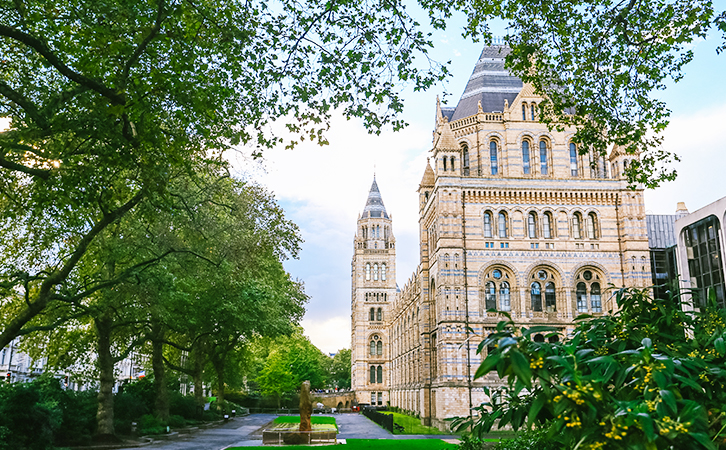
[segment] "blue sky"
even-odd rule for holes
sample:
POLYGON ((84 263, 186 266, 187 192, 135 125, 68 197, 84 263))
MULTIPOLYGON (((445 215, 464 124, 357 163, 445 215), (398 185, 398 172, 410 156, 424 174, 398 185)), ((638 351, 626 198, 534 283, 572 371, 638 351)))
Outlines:
MULTIPOLYGON (((387 210, 393 217, 393 231, 397 241, 397 283, 402 286, 411 275, 418 262, 418 216, 416 191, 424 170, 432 136, 436 96, 448 91, 448 103, 455 106, 481 51, 482 44, 465 41, 453 30, 435 35, 434 59, 452 62, 450 69, 455 76, 444 86, 437 86, 424 93, 405 92, 405 109, 402 117, 410 126, 397 133, 386 131, 379 136, 370 136, 360 122, 335 116, 328 136, 330 145, 325 147, 303 145, 292 151, 274 149, 267 152, 263 163, 237 162, 240 171, 266 185, 276 196, 289 218, 300 226, 305 241, 299 260, 285 262, 286 269, 295 277, 305 281, 306 291, 311 297, 303 323, 306 333, 315 345, 327 353, 350 347, 351 258, 357 217, 364 207, 375 169, 378 184, 387 210)), ((678 179, 646 194, 646 211, 655 214, 673 214, 678 201, 684 201, 691 212, 726 195, 726 184, 722 173, 726 166, 726 86, 723 82, 726 71, 726 55, 716 56, 715 48, 721 41, 716 33, 708 39, 694 45, 695 59, 685 68, 685 78, 659 94, 672 111, 671 124, 665 133, 664 147, 678 154, 683 160, 675 166, 679 174, 678 179)))

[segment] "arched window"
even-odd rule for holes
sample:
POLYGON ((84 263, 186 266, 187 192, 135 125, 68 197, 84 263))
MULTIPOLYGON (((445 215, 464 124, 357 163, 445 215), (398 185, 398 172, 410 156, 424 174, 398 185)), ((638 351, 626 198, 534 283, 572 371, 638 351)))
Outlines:
POLYGON ((530 174, 530 146, 529 141, 525 140, 522 143, 522 149, 523 171, 524 174, 530 174))
POLYGON ((581 227, 582 223, 582 219, 580 214, 576 212, 573 216, 572 221, 572 234, 574 239, 581 239, 582 237, 582 229, 581 227))
POLYGON ((371 278, 371 267, 370 263, 367 263, 366 266, 366 276, 365 274, 366 280, 370 280, 371 278))
POLYGON ((462 168, 464 172, 464 175, 469 175, 469 163, 470 165, 469 157, 469 153, 468 146, 466 143, 462 143, 461 147, 462 149, 462 168))
POLYGON ((597 218, 594 212, 589 214, 588 213, 587 226, 587 235, 589 239, 596 239, 597 237, 597 230, 596 232, 597 224, 597 218))
POLYGON ((537 220, 536 213, 532 212, 530 212, 528 216, 528 234, 529 238, 533 238, 531 239, 537 238, 537 220))
POLYGON ((370 366, 370 383, 375 383, 376 379, 376 371, 375 366, 370 366))
POLYGON ((583 281, 577 284, 576 290, 576 294, 577 308, 578 312, 587 312, 587 296, 586 285, 583 281))
POLYGON ((536 106, 535 103, 532 103, 530 107, 531 109, 531 120, 533 120, 534 121, 536 116, 535 111, 536 106))
POLYGON ((447 171, 447 158, 445 155, 443 158, 443 171, 447 171))
POLYGON ((372 340, 371 342, 370 340, 370 354, 371 356, 375 356, 376 354, 376 342, 372 340))
POLYGON ((377 341, 376 348, 377 354, 378 356, 382 356, 383 354, 383 345, 381 340, 377 341))
POLYGON ((384 262, 381 267, 381 280, 385 281, 386 279, 386 265, 384 262))
POLYGON ((491 212, 488 211, 484 213, 484 237, 492 237, 492 216, 491 212))
POLYGON ((377 383, 383 383, 383 375, 382 366, 379 365, 377 368, 377 383))
POLYGON ((540 155, 540 170, 542 175, 548 175, 548 158, 547 145, 545 140, 541 140, 539 144, 540 155))
POLYGON ((545 286, 545 308, 547 312, 556 312, 556 297, 555 286, 553 282, 548 282, 545 286))
POLYGON ((378 265, 377 263, 373 265, 373 280, 376 281, 378 280, 378 265))
POLYGON ((382 321, 383 319, 383 317, 382 308, 378 308, 377 311, 376 319, 379 321, 382 321))
POLYGON ((490 141, 490 157, 491 171, 491 175, 498 175, 498 152, 497 145, 496 141, 490 141))
POLYGON ((503 238, 508 238, 508 225, 507 216, 505 212, 499 212, 498 217, 498 237, 503 238))
POLYGON ((452 155, 450 162, 451 160, 451 171, 455 171, 455 159, 452 155))
POLYGON ((376 238, 379 239, 380 239, 380 225, 377 225, 376 228, 376 238))
POLYGON ((574 143, 570 143, 570 160, 571 176, 576 177, 578 176, 578 153, 576 145, 574 143))
POLYGON ((551 239, 553 238, 552 227, 552 223, 553 221, 551 213, 547 212, 546 211, 543 215, 543 237, 546 239, 551 239))
POLYGON ((490 281, 485 284, 485 306, 486 310, 496 309, 496 288, 494 282, 490 281))
POLYGON ((594 312, 602 312, 600 285, 596 282, 591 284, 590 289, 591 311, 594 312))
POLYGON ((501 283, 499 292, 500 294, 500 311, 511 311, 510 287, 508 282, 505 281, 501 283))
POLYGON ((375 319, 375 310, 374 308, 370 308, 369 316, 369 320, 372 321, 376 320, 375 319))
POLYGON ((531 285, 531 302, 532 310, 542 312, 542 303, 541 286, 539 282, 533 282, 531 285))
POLYGON ((522 120, 525 121, 526 121, 526 103, 523 103, 522 106, 522 120))

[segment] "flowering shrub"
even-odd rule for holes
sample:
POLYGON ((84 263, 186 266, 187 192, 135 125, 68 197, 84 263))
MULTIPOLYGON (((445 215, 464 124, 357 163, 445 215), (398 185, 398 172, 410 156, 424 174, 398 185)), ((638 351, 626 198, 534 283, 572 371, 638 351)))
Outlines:
POLYGON ((466 419, 457 419, 453 425, 461 429, 471 426, 475 437, 488 433, 495 424, 500 428, 510 424, 515 430, 548 424, 549 438, 565 448, 590 449, 726 449, 726 310, 716 308, 714 302, 698 311, 683 311, 678 294, 667 300, 651 299, 647 290, 621 289, 615 293, 619 311, 602 317, 581 316, 577 318, 574 333, 560 342, 534 342, 532 338, 537 332, 553 338, 558 332, 557 328, 540 326, 518 328, 509 316, 498 324, 497 331, 486 337, 478 347, 479 354, 489 346, 490 351, 476 372, 475 379, 493 371, 506 381, 506 387, 489 393, 490 401, 476 408, 479 415, 472 424, 466 419))

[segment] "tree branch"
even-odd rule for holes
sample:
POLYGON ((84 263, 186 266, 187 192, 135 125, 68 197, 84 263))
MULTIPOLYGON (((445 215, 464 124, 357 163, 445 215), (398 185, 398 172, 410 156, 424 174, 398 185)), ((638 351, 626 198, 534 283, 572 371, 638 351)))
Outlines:
POLYGON ((29 167, 26 166, 7 159, 3 156, 0 156, 0 166, 7 169, 24 173, 46 180, 50 177, 51 172, 48 170, 29 167))
POLYGON ((41 113, 33 102, 29 99, 13 89, 9 85, 2 81, 0 81, 0 95, 2 95, 23 109, 30 118, 41 128, 48 128, 48 123, 45 117, 41 113))
POLYGON ((159 0, 159 4, 155 24, 146 37, 137 47, 134 52, 126 63, 123 70, 121 82, 125 88, 126 83, 131 67, 138 59, 161 29, 161 24, 164 19, 164 10, 165 0, 159 0))

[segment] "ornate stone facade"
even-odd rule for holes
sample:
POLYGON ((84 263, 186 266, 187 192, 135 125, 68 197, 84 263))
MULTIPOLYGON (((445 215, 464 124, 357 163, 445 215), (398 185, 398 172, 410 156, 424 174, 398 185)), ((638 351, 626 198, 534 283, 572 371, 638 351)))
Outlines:
MULTIPOLYGON (((443 428, 445 418, 468 415, 469 408, 484 401, 483 385, 499 383, 495 378, 471 380, 482 359, 475 351, 479 342, 494 329, 501 316, 489 310, 507 311, 518 324, 557 326, 564 336, 572 326, 573 318, 582 313, 602 314, 616 307, 607 291, 608 286, 647 286, 651 277, 642 190, 630 190, 621 175, 626 158, 614 149, 607 161, 580 154, 571 139, 575 129, 551 130, 537 120, 537 106, 543 99, 504 70, 504 47, 489 47, 484 49, 457 108, 442 108, 437 101, 436 122, 430 159, 419 187, 420 265, 399 293, 392 292, 384 304, 385 321, 364 323, 370 318, 361 303, 364 273, 360 234, 366 220, 365 211, 359 223, 353 267, 353 313, 354 389, 364 392, 359 401, 374 387, 360 379, 367 361, 362 358, 374 324, 384 349, 384 379, 375 387, 383 393, 384 402, 419 414, 423 422, 443 428)), ((390 251, 388 263, 392 265, 395 254, 390 251)))

